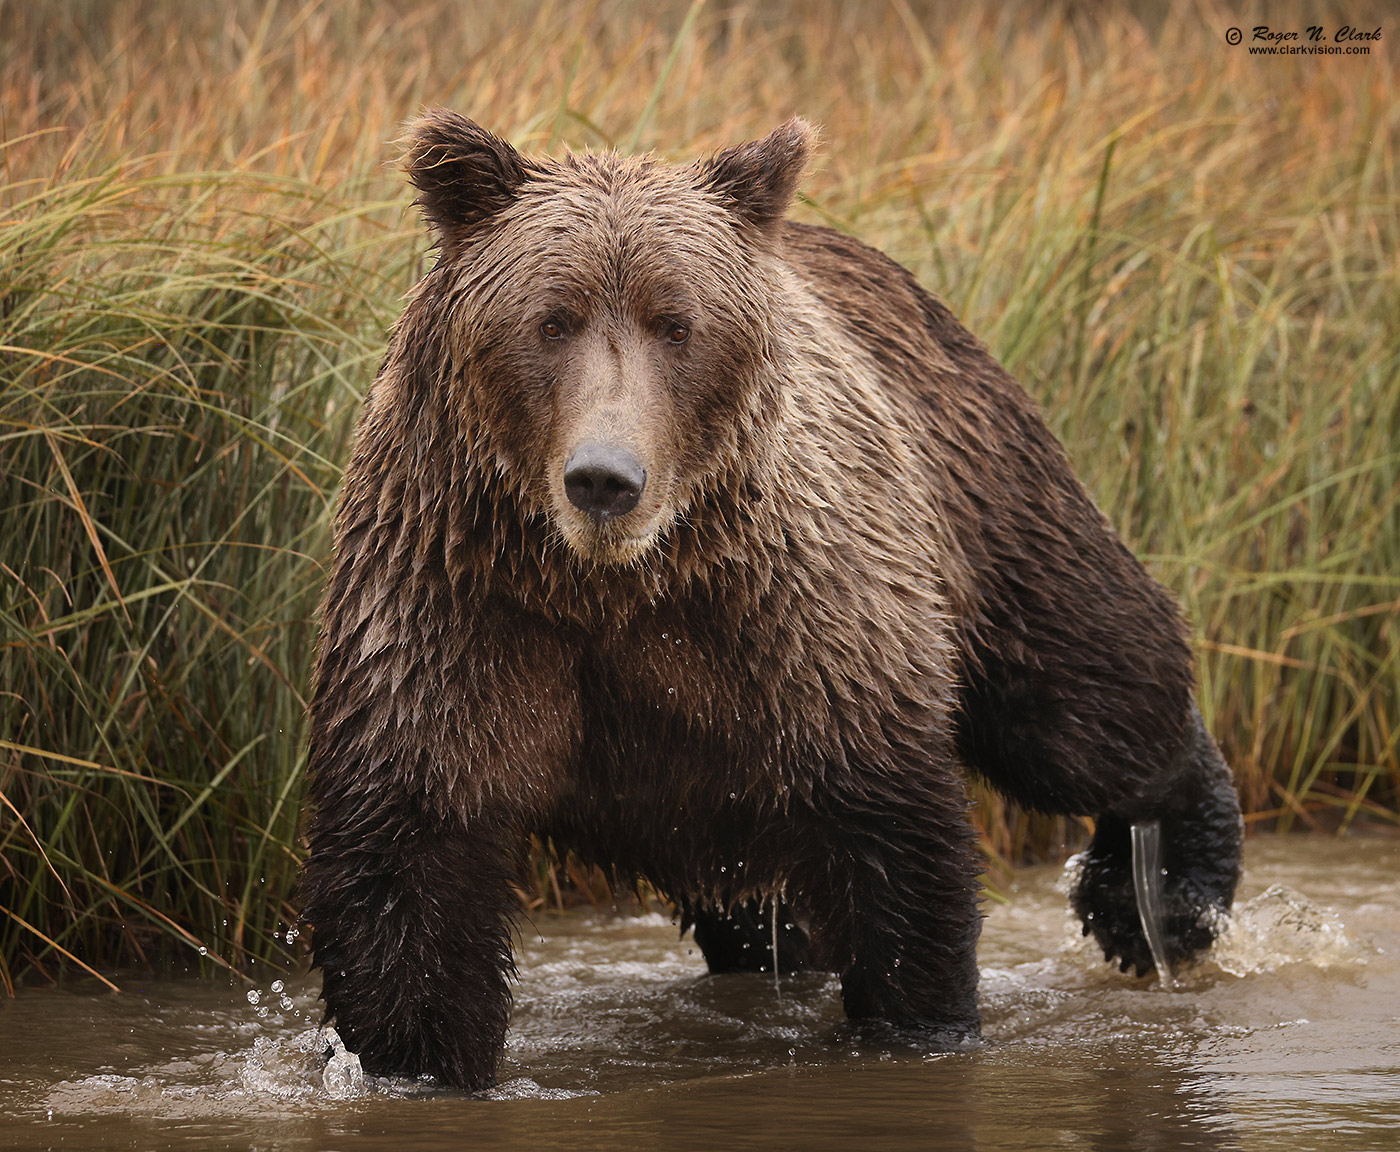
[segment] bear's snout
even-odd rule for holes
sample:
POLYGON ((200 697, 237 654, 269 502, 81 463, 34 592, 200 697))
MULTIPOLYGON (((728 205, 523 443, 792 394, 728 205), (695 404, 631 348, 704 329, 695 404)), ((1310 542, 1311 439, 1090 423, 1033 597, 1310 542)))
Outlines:
POLYGON ((565 466, 564 485, 569 501, 599 524, 625 515, 638 505, 646 483, 646 471, 632 452, 617 444, 587 442, 575 449, 565 466))

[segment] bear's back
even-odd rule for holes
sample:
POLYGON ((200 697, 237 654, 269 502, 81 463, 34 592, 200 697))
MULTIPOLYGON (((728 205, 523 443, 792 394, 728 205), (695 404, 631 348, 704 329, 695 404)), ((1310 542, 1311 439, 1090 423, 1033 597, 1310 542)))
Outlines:
MULTIPOLYGON (((1147 572, 1118 537, 1076 477, 1062 448, 1041 419, 1034 401, 965 327, 904 268, 882 253, 832 229, 788 222, 781 233, 780 257, 862 353, 877 365, 880 385, 913 426, 906 433, 919 442, 937 507, 940 573, 961 640, 964 685, 959 744, 970 763, 985 770, 1018 776, 1050 761, 1086 763, 1085 777, 1099 771, 1147 775, 1138 750, 1156 741, 1171 746, 1190 703, 1190 655, 1177 602, 1147 572), (1064 715, 1075 712, 1084 742, 1048 748, 1044 733, 1065 730, 1064 715), (1060 686, 1080 686, 1071 699, 1060 686)), ((1044 807, 1058 811, 1065 797, 1046 795, 1044 807)), ((1026 796, 1035 797, 1036 784, 1025 781, 1026 796)))

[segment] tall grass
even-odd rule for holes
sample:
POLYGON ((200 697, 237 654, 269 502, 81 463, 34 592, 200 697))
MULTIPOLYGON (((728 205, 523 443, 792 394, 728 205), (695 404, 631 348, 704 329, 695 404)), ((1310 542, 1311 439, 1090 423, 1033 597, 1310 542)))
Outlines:
MULTIPOLYGON (((1111 520, 1183 601, 1197 627, 1202 706, 1236 768, 1252 821, 1330 827, 1400 820, 1396 622, 1400 607, 1400 123, 1389 40, 1369 58, 1262 59, 1225 45, 1224 28, 1260 22, 1249 13, 1184 2, 1133 10, 891 3, 395 5, 276 2, 11 5, 0 3, 0 661, 0 978, 207 956, 234 967, 286 959, 302 785, 302 715, 331 505, 356 412, 404 290, 422 270, 425 244, 387 159, 400 122, 426 102, 456 106, 529 148, 632 146, 686 156, 764 131, 794 111, 820 122, 827 143, 797 212, 853 232, 909 264, 1032 390, 1111 520)), ((1029 818, 981 796, 988 851, 1005 861, 1050 848, 1074 828, 1029 818)), ((1349 23, 1348 13, 1271 7, 1268 23, 1349 23)), ((540 861, 533 899, 551 898, 570 875, 540 861)))
POLYGON ((235 964, 268 953, 297 867, 294 846, 300 804, 305 683, 330 510, 358 393, 379 354, 392 291, 382 278, 394 265, 365 234, 370 216, 293 179, 248 174, 149 175, 130 165, 36 189, 9 208, 14 221, 0 235, 0 310, 6 331, 0 350, 0 484, 5 506, 0 568, 0 671, 5 691, 0 743, 6 815, 0 906, 6 923, 0 979, 10 985, 17 961, 44 968, 43 952, 147 962, 162 955, 171 936, 235 964))

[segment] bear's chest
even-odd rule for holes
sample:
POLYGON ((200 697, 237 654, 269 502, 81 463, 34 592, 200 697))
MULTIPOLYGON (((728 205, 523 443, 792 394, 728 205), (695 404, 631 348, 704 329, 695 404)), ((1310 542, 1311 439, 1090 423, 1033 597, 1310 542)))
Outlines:
POLYGON ((830 672, 818 651, 771 621, 758 626, 718 628, 708 618, 696 621, 682 612, 657 610, 592 639, 580 663, 580 686, 585 712, 597 734, 628 755, 649 752, 672 762, 691 753, 771 756, 775 750, 819 739, 831 727, 830 672))
POLYGON ((751 700, 762 685, 753 662, 756 653, 738 637, 696 627, 679 613, 655 613, 594 638, 584 653, 581 689, 594 706, 630 728, 655 729, 658 733, 675 728, 731 729, 745 723, 747 709, 732 706, 737 699, 751 700))

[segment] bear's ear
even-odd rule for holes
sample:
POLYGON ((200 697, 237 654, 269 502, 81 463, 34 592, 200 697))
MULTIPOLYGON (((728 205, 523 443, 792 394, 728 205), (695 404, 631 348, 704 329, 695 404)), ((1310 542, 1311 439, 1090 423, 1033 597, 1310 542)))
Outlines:
POLYGON ((730 210, 744 222, 763 230, 773 227, 784 215, 817 140, 817 133, 804 119, 794 117, 760 140, 744 143, 721 151, 699 167, 702 185, 720 196, 730 210))
POLYGON ((420 194, 417 201, 430 224, 444 239, 473 227, 508 206, 530 173, 529 165, 511 145, 465 117, 441 107, 425 111, 408 129, 402 163, 409 178, 420 194))

